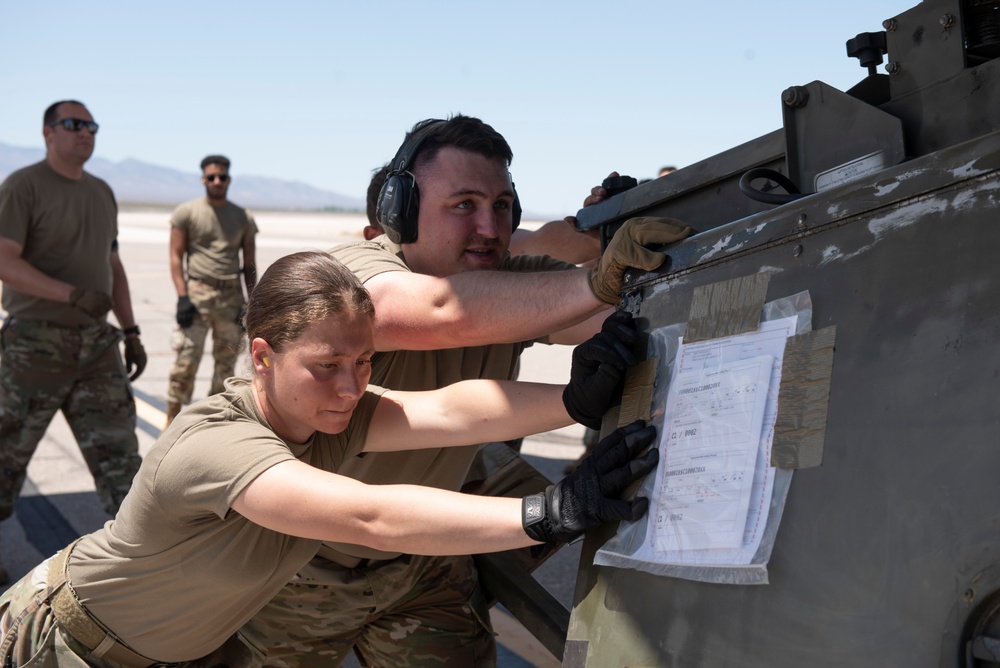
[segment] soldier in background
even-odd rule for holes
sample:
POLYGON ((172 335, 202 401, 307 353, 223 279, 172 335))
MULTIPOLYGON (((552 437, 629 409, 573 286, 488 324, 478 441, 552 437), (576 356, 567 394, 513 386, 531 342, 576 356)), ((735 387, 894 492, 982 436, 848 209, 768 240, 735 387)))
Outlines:
POLYGON ((246 302, 240 280, 241 272, 248 295, 256 280, 255 255, 256 225, 251 213, 226 199, 231 179, 229 172, 230 160, 222 155, 209 155, 201 161, 202 179, 207 195, 180 205, 171 216, 170 253, 171 276, 178 296, 176 320, 179 327, 174 344, 177 356, 169 377, 167 424, 191 401, 195 378, 203 354, 207 332, 212 331, 214 369, 209 395, 222 391, 225 379, 233 375, 243 330, 240 319, 246 302))
MULTIPOLYGON (((45 112, 42 123, 47 155, 43 161, 14 172, 0 186, 0 279, 3 283, 3 306, 8 314, 0 338, 0 520, 10 517, 26 476, 26 467, 57 409, 63 411, 96 483, 98 495, 107 513, 115 515, 141 462, 135 433, 136 413, 129 380, 135 380, 145 368, 146 356, 134 320, 127 278, 117 250, 117 204, 109 185, 82 169, 93 153, 98 125, 82 103, 70 100, 53 103, 45 112), (122 330, 107 323, 107 311, 113 310, 122 330), (125 367, 117 346, 124 339, 125 367)), ((6 583, 7 575, 0 566, 0 578, 6 583)))

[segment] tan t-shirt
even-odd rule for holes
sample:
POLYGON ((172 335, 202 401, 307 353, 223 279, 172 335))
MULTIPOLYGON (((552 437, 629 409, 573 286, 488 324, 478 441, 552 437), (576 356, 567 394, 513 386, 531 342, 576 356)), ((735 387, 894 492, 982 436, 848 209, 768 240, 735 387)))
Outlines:
MULTIPOLYGON (((22 258, 44 274, 76 286, 100 291, 110 295, 112 291, 113 277, 109 258, 117 235, 117 206, 111 189, 104 181, 85 172, 79 180, 65 178, 43 161, 11 173, 0 185, 0 235, 23 246, 22 258)), ((9 314, 21 319, 46 321, 69 326, 92 324, 105 321, 105 317, 94 319, 67 303, 61 303, 25 294, 4 283, 2 297, 3 307, 9 314)))
POLYGON ((258 230, 254 219, 248 210, 227 201, 221 208, 213 206, 203 197, 184 203, 176 208, 170 219, 171 226, 185 231, 187 236, 187 275, 191 278, 207 278, 221 280, 238 279, 241 273, 239 252, 247 235, 254 237, 258 230))
MULTIPOLYGON (((535 341, 428 351, 401 350, 377 353, 373 358, 371 382, 386 388, 411 391, 435 389, 463 380, 480 378, 504 380, 513 379, 520 353, 535 341)), ((480 444, 463 447, 384 453, 369 453, 346 460, 339 473, 370 484, 418 484, 456 491, 461 489, 480 444)), ((381 235, 374 240, 337 247, 330 252, 355 273, 362 282, 387 271, 410 271, 400 256, 400 248, 381 235)), ((571 269, 575 266, 544 256, 507 256, 499 268, 504 271, 535 272, 571 269)), ((392 558, 399 555, 357 545, 326 543, 319 554, 329 556, 332 549, 357 558, 392 558)))
POLYGON ((74 550, 70 562, 70 579, 83 604, 103 623, 135 649, 150 658, 167 662, 191 660, 212 652, 269 601, 316 552, 320 542, 279 533, 254 524, 230 509, 233 502, 250 481, 275 464, 295 458, 326 471, 337 471, 343 460, 362 451, 373 411, 384 389, 371 387, 359 403, 346 430, 337 435, 317 434, 304 445, 289 444, 273 433, 256 407, 248 379, 227 379, 225 391, 192 405, 175 419, 147 455, 117 516, 100 530, 84 537, 74 550))

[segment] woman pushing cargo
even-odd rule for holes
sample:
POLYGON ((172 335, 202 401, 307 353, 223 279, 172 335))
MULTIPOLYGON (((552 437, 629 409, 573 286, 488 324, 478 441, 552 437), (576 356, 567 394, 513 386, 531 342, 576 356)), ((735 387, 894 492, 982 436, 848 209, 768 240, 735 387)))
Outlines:
POLYGON ((251 294, 246 319, 253 379, 229 378, 225 391, 190 406, 173 421, 146 457, 116 518, 45 561, 0 597, 0 659, 6 665, 115 666, 187 665, 258 665, 262 657, 237 631, 315 555, 321 541, 340 541, 415 554, 439 555, 489 552, 567 540, 606 520, 637 519, 646 511, 646 499, 620 500, 621 491, 655 467, 656 449, 639 456, 655 435, 653 428, 636 423, 611 433, 579 469, 541 494, 519 499, 465 495, 415 485, 369 485, 335 474, 343 460, 366 452, 427 448, 509 439, 565 426, 577 417, 607 408, 630 362, 635 333, 628 318, 616 315, 599 335, 577 348, 569 386, 477 380, 426 392, 401 392, 368 386, 375 314, 368 294, 351 272, 325 253, 308 252, 282 257, 269 268, 251 294))

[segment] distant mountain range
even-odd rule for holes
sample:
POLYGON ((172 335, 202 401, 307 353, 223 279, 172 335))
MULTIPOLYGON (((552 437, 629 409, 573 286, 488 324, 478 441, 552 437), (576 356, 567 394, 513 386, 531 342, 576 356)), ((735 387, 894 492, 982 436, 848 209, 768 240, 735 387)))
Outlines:
MULTIPOLYGON (((198 172, 184 172, 131 159, 115 162, 93 157, 84 167, 87 171, 107 181, 121 204, 138 204, 175 205, 205 194, 198 172)), ((354 211, 364 211, 365 200, 318 189, 300 182, 240 174, 231 192, 234 201, 243 206, 260 209, 303 210, 332 209, 354 211)), ((44 149, 17 147, 0 143, 0 182, 13 171, 42 160, 44 156, 44 149)))

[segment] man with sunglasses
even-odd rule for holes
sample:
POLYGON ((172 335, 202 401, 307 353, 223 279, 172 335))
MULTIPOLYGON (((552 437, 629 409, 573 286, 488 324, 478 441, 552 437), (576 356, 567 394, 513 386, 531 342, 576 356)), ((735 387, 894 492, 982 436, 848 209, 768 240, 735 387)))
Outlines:
POLYGON ((212 331, 214 370, 209 394, 222 392, 224 380, 233 375, 242 333, 241 319, 245 301, 240 279, 241 273, 248 295, 256 280, 255 257, 256 225, 251 213, 226 199, 231 179, 229 172, 230 160, 223 155, 209 155, 201 161, 202 179, 207 195, 183 204, 174 211, 170 221, 170 261, 171 275, 178 297, 176 319, 178 326, 174 342, 177 358, 170 372, 168 393, 167 424, 191 401, 196 374, 201 360, 208 331, 212 331))
POLYGON ((0 336, 0 521, 11 516, 24 480, 28 463, 57 409, 63 411, 94 478, 101 503, 110 515, 115 515, 139 467, 135 404, 129 382, 141 375, 147 360, 133 315, 127 278, 117 250, 117 204, 109 185, 83 170, 93 152, 98 125, 84 105, 72 99, 53 103, 44 113, 43 126, 46 154, 45 160, 12 173, 0 186, 0 280, 3 284, 2 303, 7 315, 0 336), (121 330, 107 322, 107 313, 113 310, 121 330), (117 347, 124 337, 125 365, 117 347))

